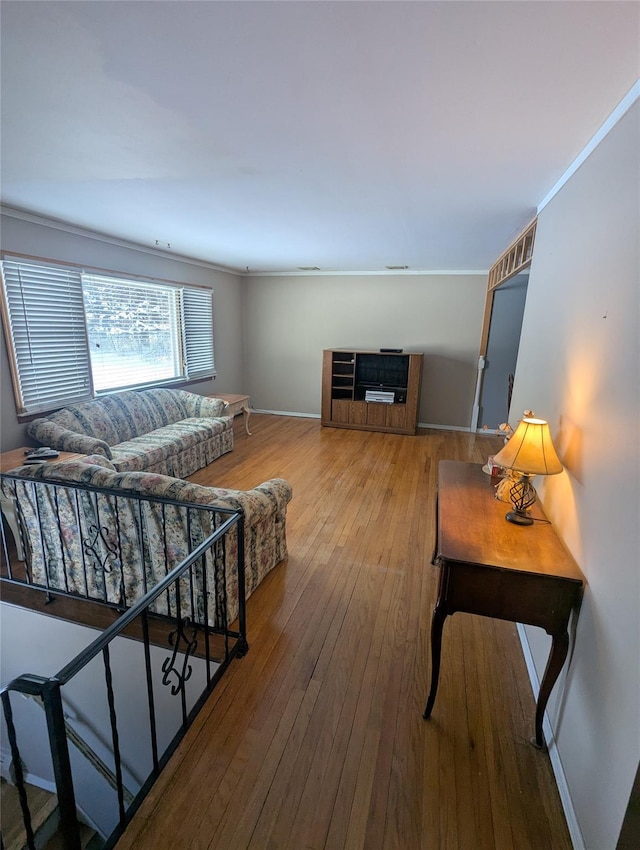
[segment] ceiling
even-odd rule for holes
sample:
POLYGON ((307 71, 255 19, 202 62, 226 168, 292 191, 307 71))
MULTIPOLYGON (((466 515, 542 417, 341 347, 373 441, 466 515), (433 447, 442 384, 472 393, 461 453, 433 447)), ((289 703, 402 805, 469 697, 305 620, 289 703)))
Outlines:
POLYGON ((540 202, 640 76, 640 4, 636 2, 527 2, 388 2, 152 1, 18 2, 3 0, 1 7, 1 203, 131 241, 242 272, 287 272, 303 267, 345 271, 383 270, 389 266, 407 266, 412 270, 486 270, 534 214, 540 202))

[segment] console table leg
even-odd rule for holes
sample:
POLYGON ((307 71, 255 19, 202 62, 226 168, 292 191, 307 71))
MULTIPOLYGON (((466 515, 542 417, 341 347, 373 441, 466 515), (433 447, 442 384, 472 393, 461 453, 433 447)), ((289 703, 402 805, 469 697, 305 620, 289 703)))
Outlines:
POLYGON ((244 421, 245 429, 247 435, 251 436, 251 433, 249 429, 249 419, 251 411, 248 405, 244 405, 242 409, 244 417, 244 421))
POLYGON ((423 716, 424 720, 429 718, 435 701, 439 679, 442 635, 443 627, 447 613, 444 607, 436 605, 433 614, 431 629, 431 646, 432 668, 431 683, 429 695, 423 716))
POLYGON ((544 714, 549 697, 568 654, 569 642, 568 632, 566 632, 552 636, 552 646, 540 687, 535 716, 535 738, 531 741, 538 749, 544 749, 545 745, 542 728, 544 714))

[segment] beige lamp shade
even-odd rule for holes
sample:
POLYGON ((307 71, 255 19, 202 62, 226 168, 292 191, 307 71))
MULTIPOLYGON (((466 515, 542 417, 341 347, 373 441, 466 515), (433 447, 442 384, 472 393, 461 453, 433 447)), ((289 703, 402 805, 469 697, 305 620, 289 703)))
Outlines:
POLYGON ((505 445, 493 458, 493 462, 499 466, 532 475, 551 475, 560 473, 563 469, 552 442, 549 426, 547 421, 540 419, 526 417, 521 420, 513 434, 505 445))

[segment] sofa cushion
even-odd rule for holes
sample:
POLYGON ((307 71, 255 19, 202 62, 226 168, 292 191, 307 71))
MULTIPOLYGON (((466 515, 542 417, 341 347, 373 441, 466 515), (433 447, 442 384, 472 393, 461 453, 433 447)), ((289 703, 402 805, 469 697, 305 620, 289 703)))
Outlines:
MULTIPOLYGON (((35 420, 27 428, 27 433, 41 441, 43 429, 48 426, 57 426, 67 432, 91 438, 98 439, 110 446, 119 442, 118 434, 101 401, 97 399, 62 409, 42 419, 35 420)), ((49 431, 53 432, 53 428, 49 427, 49 431)))
POLYGON ((178 395, 166 391, 162 394, 157 390, 141 392, 131 391, 109 395, 56 412, 49 417, 51 421, 84 434, 102 439, 111 447, 184 418, 187 414, 178 395))
POLYGON ((141 393, 131 391, 110 395, 97 400, 112 430, 112 439, 108 441, 112 447, 117 444, 133 438, 166 424, 169 420, 165 417, 158 414, 149 403, 148 399, 141 393))
POLYGON ((155 467, 163 461, 199 444, 213 439, 232 428, 232 420, 227 418, 211 419, 193 419, 183 420, 149 432, 135 438, 120 443, 111 450, 114 467, 120 471, 139 470, 155 467))

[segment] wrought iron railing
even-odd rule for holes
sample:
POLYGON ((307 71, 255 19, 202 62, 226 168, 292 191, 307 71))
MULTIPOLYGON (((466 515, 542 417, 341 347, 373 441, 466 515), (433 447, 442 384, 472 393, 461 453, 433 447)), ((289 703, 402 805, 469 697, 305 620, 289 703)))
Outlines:
MULTIPOLYGON (((129 604, 132 589, 121 586, 130 575, 127 560, 131 540, 123 542, 103 521, 108 515, 115 524, 135 520, 130 530, 137 542, 144 578, 140 597, 109 627, 53 676, 20 675, 0 690, 1 699, 15 782, 21 803, 28 848, 36 847, 27 797, 23 754, 33 735, 13 697, 17 693, 37 696, 44 706, 52 773, 58 799, 60 830, 65 848, 79 849, 78 793, 100 798, 100 821, 104 848, 112 848, 232 659, 246 652, 243 512, 78 485, 28 480, 35 512, 28 517, 20 505, 25 495, 13 490, 21 529, 31 524, 23 539, 28 559, 24 568, 29 584, 52 596, 84 596, 118 607, 129 604), (82 569, 75 562, 72 578, 59 569, 71 550, 63 546, 53 582, 53 567, 38 574, 44 581, 34 581, 35 543, 38 533, 52 535, 44 519, 46 505, 60 511, 63 498, 77 520, 87 508, 97 523, 78 522, 74 528, 78 536, 71 554, 83 554, 82 569), (99 757, 108 769, 95 771, 95 760, 83 764, 77 736, 68 736, 70 717, 79 717, 91 715, 94 737, 103 749, 99 757), (177 524, 186 534, 188 553, 175 567, 175 537, 161 531, 163 522, 177 524), (88 711, 77 704, 88 681, 92 701, 98 691, 104 691, 104 706, 88 711), (237 595, 237 625, 229 626, 228 594, 230 586, 237 595), (150 587, 150 575, 158 575, 158 552, 164 550, 164 576, 150 587), (105 563, 120 581, 93 580, 100 570, 105 576, 105 563), (92 766, 97 779, 77 781, 77 777, 92 766), (100 588, 100 594, 78 593, 78 588, 100 588), (151 512, 155 512, 153 541, 149 537, 151 512), (156 561, 152 570, 148 569, 153 542, 156 561), (109 598, 118 587, 119 599, 109 598), (126 789, 133 786, 133 800, 126 789)), ((3 476, 7 498, 7 485, 24 486, 20 476, 3 476)), ((9 564, 5 581, 21 583, 9 564)), ((2 554, 9 561, 8 546, 3 533, 2 554)), ((52 564, 41 558, 37 570, 52 564)), ((48 557, 56 550, 51 538, 48 557)))

